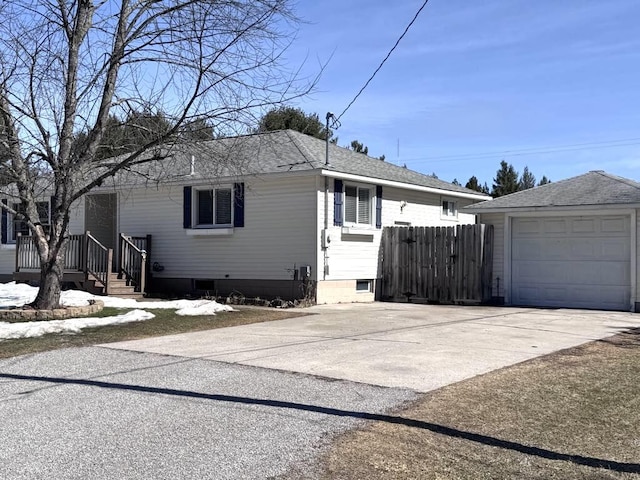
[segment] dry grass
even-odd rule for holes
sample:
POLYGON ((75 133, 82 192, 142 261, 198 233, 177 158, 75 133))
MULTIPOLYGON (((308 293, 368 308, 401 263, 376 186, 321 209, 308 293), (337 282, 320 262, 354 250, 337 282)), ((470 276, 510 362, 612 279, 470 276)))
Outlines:
MULTIPOLYGON (((640 330, 570 349, 471 379, 430 393, 408 408, 358 430, 346 432, 319 463, 318 477, 328 479, 616 479, 640 478, 640 330)), ((294 472, 288 478, 298 478, 294 472)))
MULTIPOLYGON (((174 310, 160 310, 146 309, 156 315, 154 319, 142 322, 138 322, 94 328, 88 328, 77 334, 50 334, 40 337, 0 341, 0 358, 6 358, 19 355, 69 347, 79 347, 105 343, 204 330, 271 321, 306 315, 303 311, 298 309, 284 310, 256 308, 234 307, 238 311, 218 313, 214 316, 176 316, 174 310)), ((113 308, 106 308, 101 312, 95 315, 101 317, 121 314, 127 311, 113 308)))

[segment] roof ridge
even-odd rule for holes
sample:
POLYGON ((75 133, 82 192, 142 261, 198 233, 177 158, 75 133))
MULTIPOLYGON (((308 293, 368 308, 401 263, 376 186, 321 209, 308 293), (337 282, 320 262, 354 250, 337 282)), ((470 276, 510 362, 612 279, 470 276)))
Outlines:
MULTIPOLYGON (((290 129, 283 130, 287 135, 292 141, 292 142, 300 152, 304 158, 306 162, 310 164, 312 168, 316 168, 316 165, 314 157, 311 151, 303 144, 297 136, 302 135, 309 136, 303 133, 290 129)), ((315 138, 314 136, 310 138, 315 138)), ((321 140, 320 138, 316 140, 321 140)))
POLYGON ((608 172, 600 170, 596 171, 591 172, 602 176, 606 177, 612 180, 617 181, 624 184, 634 188, 640 190, 640 183, 636 182, 636 181, 608 173, 608 172))

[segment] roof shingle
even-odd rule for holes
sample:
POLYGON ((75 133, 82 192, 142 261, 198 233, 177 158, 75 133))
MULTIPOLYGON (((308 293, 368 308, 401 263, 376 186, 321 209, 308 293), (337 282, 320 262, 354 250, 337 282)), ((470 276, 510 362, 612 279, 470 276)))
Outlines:
POLYGON ((329 165, 326 165, 326 142, 322 140, 291 130, 282 130, 267 133, 233 137, 187 145, 178 145, 171 147, 170 161, 161 161, 142 164, 132 169, 140 178, 125 173, 127 179, 121 178, 122 183, 138 182, 150 178, 177 181, 186 176, 203 179, 304 171, 323 170, 397 182, 481 197, 481 193, 432 177, 333 144, 329 144, 329 165), (192 157, 194 161, 193 174, 191 167, 192 157))
POLYGON ((582 175, 536 187, 465 207, 464 210, 473 213, 492 210, 522 209, 536 207, 598 206, 624 204, 640 204, 640 183, 601 171, 591 171, 582 175))

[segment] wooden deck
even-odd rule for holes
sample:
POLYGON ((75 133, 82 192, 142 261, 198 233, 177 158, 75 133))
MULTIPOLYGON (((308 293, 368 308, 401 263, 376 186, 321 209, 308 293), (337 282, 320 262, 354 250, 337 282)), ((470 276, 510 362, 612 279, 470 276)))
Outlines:
MULTIPOLYGON (((151 236, 135 237, 119 234, 119 262, 114 264, 114 250, 105 247, 87 231, 84 235, 69 235, 63 274, 63 282, 71 282, 80 288, 95 294, 113 295, 135 297, 144 295, 148 283, 149 265, 149 253, 151 246, 151 236)), ((39 260, 33 236, 19 236, 16 243, 16 258, 13 279, 18 282, 38 282, 40 278, 39 260)))
MULTIPOLYGON (((22 270, 13 273, 13 279, 17 282, 36 282, 40 280, 40 270, 22 270)), ((65 270, 63 273, 63 281, 68 282, 80 283, 86 281, 86 276, 85 272, 74 270, 65 270)))

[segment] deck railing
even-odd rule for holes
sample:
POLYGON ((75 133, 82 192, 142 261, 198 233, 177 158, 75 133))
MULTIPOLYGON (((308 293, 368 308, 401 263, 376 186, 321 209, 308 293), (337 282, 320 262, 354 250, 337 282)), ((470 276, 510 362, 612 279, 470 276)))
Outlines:
MULTIPOLYGON (((40 262, 34 236, 25 236, 18 234, 16 241, 16 260, 15 271, 28 270, 40 270, 40 262)), ((67 247, 65 255, 64 270, 73 270, 84 271, 84 241, 85 235, 81 234, 79 235, 70 235, 67 243, 67 247)))
POLYGON ((119 270, 129 281, 135 285, 136 289, 141 292, 145 291, 147 271, 147 249, 150 245, 150 236, 144 237, 131 237, 120 234, 120 263, 119 270))
MULTIPOLYGON (((69 236, 65 253, 64 270, 68 272, 84 272, 85 280, 90 275, 107 290, 110 276, 113 266, 113 249, 107 248, 88 232, 83 234, 69 236)), ((151 235, 137 237, 119 234, 119 263, 117 271, 119 276, 126 278, 128 283, 135 286, 136 291, 144 293, 148 281, 147 277, 149 273, 148 256, 151 246, 151 235)), ((34 237, 17 235, 16 243, 15 272, 40 270, 40 261, 34 237)))
POLYGON ((15 270, 18 271, 26 269, 40 269, 40 261, 36 246, 35 239, 33 236, 23 236, 19 233, 16 238, 16 261, 15 270))
POLYGON ((87 231, 86 236, 86 251, 87 253, 85 266, 87 273, 93 275, 104 287, 105 291, 108 291, 108 281, 112 263, 113 251, 104 246, 87 231))

